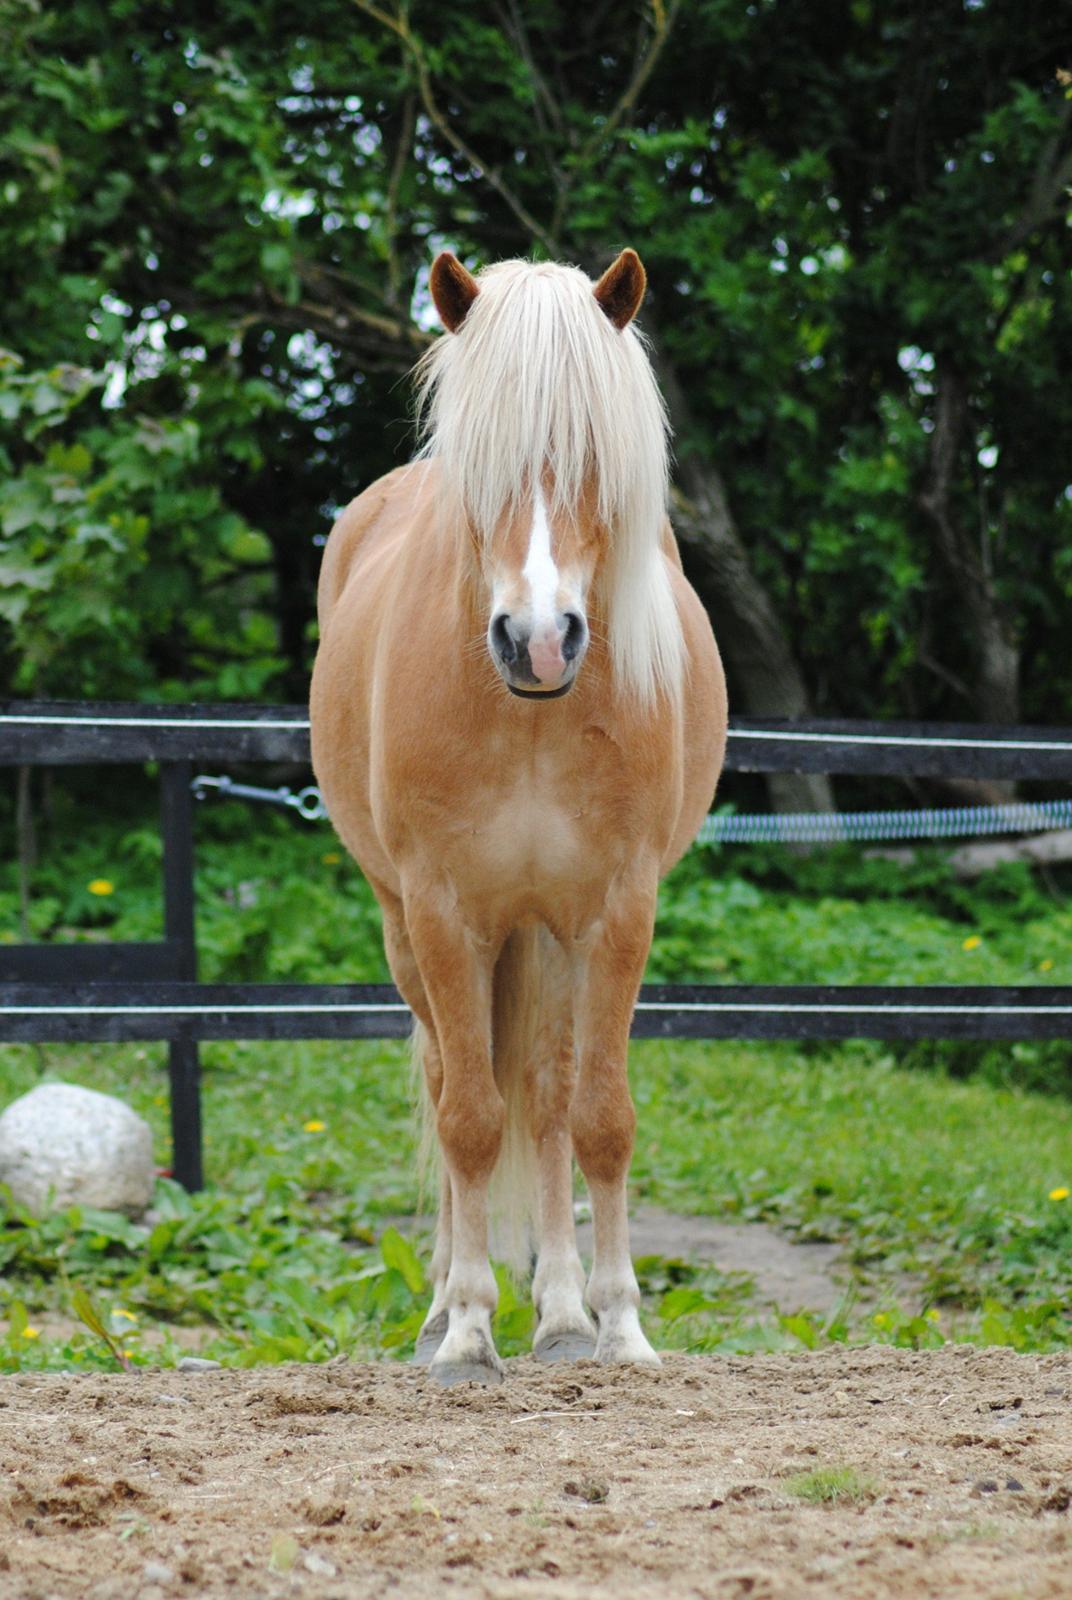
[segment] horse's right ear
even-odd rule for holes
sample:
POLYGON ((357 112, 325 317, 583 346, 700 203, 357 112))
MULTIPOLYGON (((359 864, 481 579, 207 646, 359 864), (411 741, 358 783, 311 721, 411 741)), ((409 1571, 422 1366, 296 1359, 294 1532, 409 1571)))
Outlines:
POLYGON ((477 281, 451 252, 441 252, 435 260, 430 273, 430 291, 441 321, 448 331, 455 332, 462 324, 479 291, 477 281))

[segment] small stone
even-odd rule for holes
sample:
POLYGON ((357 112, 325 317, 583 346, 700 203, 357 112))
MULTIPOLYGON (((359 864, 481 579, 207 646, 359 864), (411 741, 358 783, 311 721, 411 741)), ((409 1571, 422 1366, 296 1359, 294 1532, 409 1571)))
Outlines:
POLYGON ((1024 1488, 1023 1484, 1014 1477, 1007 1477, 1005 1485, 1006 1490, 1013 1492, 1023 1492, 1024 1488))
POLYGON ((121 1100, 65 1082, 40 1085, 9 1105, 0 1117, 0 1181, 8 1184, 17 1203, 36 1215, 77 1205, 136 1215, 146 1210, 155 1182, 151 1131, 147 1123, 121 1100))
POLYGON ((334 1577, 338 1570, 333 1563, 314 1551, 308 1551, 303 1558, 303 1564, 306 1570, 313 1574, 328 1577, 334 1577))
POLYGON ((221 1369, 222 1363, 214 1359, 192 1356, 184 1356, 177 1362, 177 1370, 184 1372, 202 1372, 221 1369))
POLYGON ((166 1586, 172 1583, 176 1577, 172 1568, 163 1563, 151 1561, 145 1564, 142 1575, 145 1582, 162 1586, 166 1586))

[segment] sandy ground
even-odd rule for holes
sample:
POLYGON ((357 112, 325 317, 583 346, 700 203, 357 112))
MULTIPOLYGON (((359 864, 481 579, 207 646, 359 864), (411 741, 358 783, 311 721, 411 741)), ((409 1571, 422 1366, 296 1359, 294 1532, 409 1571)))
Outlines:
POLYGON ((1072 1358, 953 1347, 917 1353, 875 1347, 757 1358, 667 1357, 660 1372, 514 1361, 501 1388, 440 1390, 421 1369, 390 1364, 95 1376, 23 1374, 0 1380, 0 1595, 5 1600, 164 1600, 170 1596, 307 1596, 311 1600, 388 1595, 615 1597, 651 1595, 788 1600, 792 1597, 962 1597, 1025 1600, 1072 1597, 1072 1358), (809 1504, 791 1491, 795 1473, 850 1466, 869 1484, 856 1502, 809 1504))

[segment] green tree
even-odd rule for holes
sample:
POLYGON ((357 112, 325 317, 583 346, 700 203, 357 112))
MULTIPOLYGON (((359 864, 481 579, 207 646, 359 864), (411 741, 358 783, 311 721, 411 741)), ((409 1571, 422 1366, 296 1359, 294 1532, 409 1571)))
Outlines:
MULTIPOLYGON (((551 0, 433 6, 428 1, 312 0, 299 14, 275 0, 193 4, 176 17, 141 0, 1 0, 0 341, 24 362, 6 369, 5 394, 77 367, 76 399, 27 427, 24 398, 5 422, 3 545, 9 685, 63 692, 303 693, 319 536, 336 506, 410 449, 404 374, 429 337, 425 272, 436 247, 453 246, 471 263, 536 250, 598 269, 626 242, 642 250, 653 289, 643 315, 677 427, 676 518, 691 574, 707 601, 728 660, 734 706, 755 713, 1062 719, 1072 681, 1065 640, 1072 573, 1072 506, 1063 441, 1072 431, 1072 399, 1058 359, 1072 344, 1068 188, 1072 175, 1072 104, 1051 11, 968 0, 852 0, 819 9, 803 0, 576 8, 551 0), (92 630, 30 671, 27 629, 72 628, 60 605, 65 562, 112 593, 123 644, 108 657, 92 630), (60 553, 105 508, 111 540, 60 553), (126 485, 118 458, 156 463, 126 485), (75 461, 76 494, 52 505, 75 461)), ((776 788, 781 804, 826 804, 823 785, 789 778, 776 788)))

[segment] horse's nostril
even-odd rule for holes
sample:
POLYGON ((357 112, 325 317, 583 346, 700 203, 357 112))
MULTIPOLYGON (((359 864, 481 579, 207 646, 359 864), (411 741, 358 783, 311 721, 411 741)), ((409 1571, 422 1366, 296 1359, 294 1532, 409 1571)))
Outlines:
POLYGON ((562 654, 566 661, 571 661, 579 654, 585 643, 587 631, 585 621, 579 614, 572 612, 566 612, 566 627, 561 646, 562 654))
POLYGON ((492 647, 506 666, 514 663, 517 657, 517 650, 508 626, 508 614, 501 613, 493 619, 490 630, 492 647))

